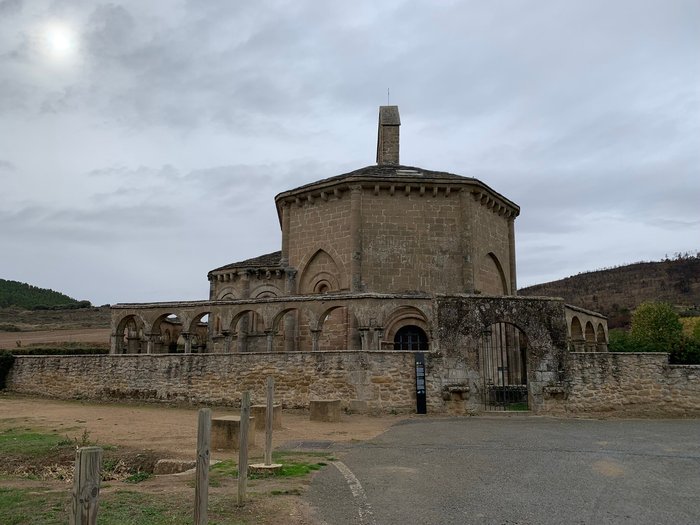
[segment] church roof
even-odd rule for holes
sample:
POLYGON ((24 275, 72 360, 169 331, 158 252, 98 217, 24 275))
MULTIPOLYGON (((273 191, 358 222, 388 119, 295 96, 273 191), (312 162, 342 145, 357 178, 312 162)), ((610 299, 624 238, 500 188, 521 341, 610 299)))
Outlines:
POLYGON ((211 270, 212 273, 217 271, 241 268, 263 268, 280 267, 281 263, 281 251, 278 251, 248 259, 243 261, 231 263, 227 265, 211 270))
POLYGON ((278 197, 287 193, 296 192, 311 187, 346 180, 372 178, 379 180, 389 180, 412 179, 412 181, 419 179, 429 181, 474 181, 478 180, 471 177, 466 177, 447 172, 429 170, 422 168, 412 166, 383 164, 374 164, 342 174, 313 182, 281 193, 278 197))

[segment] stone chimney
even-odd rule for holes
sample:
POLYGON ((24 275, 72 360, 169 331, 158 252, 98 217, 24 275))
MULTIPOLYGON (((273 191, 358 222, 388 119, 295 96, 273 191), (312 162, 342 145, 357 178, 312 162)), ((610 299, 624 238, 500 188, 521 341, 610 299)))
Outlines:
POLYGON ((379 111, 378 136, 377 149, 377 164, 399 165, 399 134, 400 120, 398 106, 380 106, 379 111))

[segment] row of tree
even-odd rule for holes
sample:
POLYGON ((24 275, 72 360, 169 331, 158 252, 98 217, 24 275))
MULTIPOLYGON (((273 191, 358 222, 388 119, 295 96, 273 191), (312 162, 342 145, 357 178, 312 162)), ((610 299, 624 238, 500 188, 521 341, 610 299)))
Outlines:
POLYGON ((79 301, 59 292, 53 290, 42 288, 25 283, 11 280, 0 279, 0 307, 14 307, 37 310, 40 309, 63 309, 86 308, 91 306, 90 301, 79 301))
POLYGON ((611 331, 609 338, 609 350, 613 352, 665 352, 670 354, 670 362, 674 364, 700 364, 700 320, 696 322, 690 335, 685 334, 678 314, 671 305, 665 303, 647 302, 637 307, 633 313, 629 332, 618 330, 611 331))

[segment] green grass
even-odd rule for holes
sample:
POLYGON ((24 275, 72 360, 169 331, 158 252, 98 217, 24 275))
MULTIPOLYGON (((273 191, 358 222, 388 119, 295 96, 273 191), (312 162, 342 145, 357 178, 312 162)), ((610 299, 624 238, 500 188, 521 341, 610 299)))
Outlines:
POLYGON ((20 489, 0 488, 0 513, 3 525, 46 525, 63 524, 67 522, 68 493, 51 492, 43 489, 24 490, 20 489))
MULTIPOLYGON (((331 461, 335 459, 328 453, 304 452, 289 452, 283 451, 273 453, 273 462, 282 464, 282 468, 271 475, 277 477, 300 477, 321 469, 327 465, 327 461, 331 461), (295 459, 291 459, 299 456, 313 458, 321 458, 327 460, 325 461, 299 461, 295 459)), ((228 459, 220 462, 210 467, 210 483, 214 486, 220 486, 220 482, 222 478, 229 477, 237 478, 238 474, 237 463, 232 459, 228 459)), ((249 479, 257 479, 257 475, 250 475, 249 479)))
MULTIPOLYGON (((117 491, 110 494, 100 494, 98 521, 99 525, 188 525, 192 523, 194 494, 191 499, 180 495, 145 494, 131 491, 117 491)), ((50 491, 46 489, 30 489, 0 488, 0 524, 5 525, 65 525, 68 521, 68 511, 70 503, 70 489, 60 492, 50 491)), ((233 517, 235 502, 230 498, 210 497, 209 509, 210 525, 243 525, 249 522, 233 517)))
POLYGON ((54 434, 39 433, 30 429, 21 429, 13 428, 0 432, 0 455, 13 454, 20 454, 26 456, 33 456, 37 457, 51 454, 57 449, 61 447, 68 447, 73 445, 72 441, 65 437, 54 434))

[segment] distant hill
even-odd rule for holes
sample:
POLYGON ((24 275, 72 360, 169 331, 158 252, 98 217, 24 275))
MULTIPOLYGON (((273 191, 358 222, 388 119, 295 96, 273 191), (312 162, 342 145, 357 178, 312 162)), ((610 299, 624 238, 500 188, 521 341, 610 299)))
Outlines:
POLYGON ((567 303, 600 312, 607 316, 610 328, 628 326, 631 311, 644 301, 658 301, 667 302, 677 307, 681 313, 685 311, 697 312, 700 307, 700 255, 679 254, 675 258, 657 262, 641 262, 613 268, 583 273, 563 279, 520 289, 517 294, 525 296, 550 296, 563 297, 567 303))
POLYGON ((79 308, 91 306, 89 301, 79 301, 61 293, 48 289, 41 288, 24 283, 10 280, 0 279, 0 307, 4 308, 13 306, 18 308, 31 309, 72 308, 79 308))

